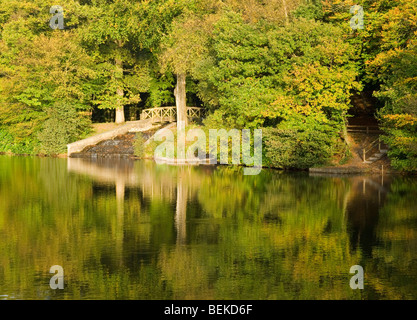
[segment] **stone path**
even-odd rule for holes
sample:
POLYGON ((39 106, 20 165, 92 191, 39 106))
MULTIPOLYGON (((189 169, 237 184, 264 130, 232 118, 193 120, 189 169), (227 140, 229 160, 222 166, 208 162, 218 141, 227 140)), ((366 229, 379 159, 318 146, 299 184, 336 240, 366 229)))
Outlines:
POLYGON ((73 143, 67 145, 67 151, 68 157, 78 155, 88 148, 95 146, 103 141, 109 146, 116 146, 120 144, 119 140, 125 140, 121 139, 115 140, 116 137, 120 137, 128 133, 145 132, 159 127, 161 125, 156 125, 152 123, 151 118, 146 120, 132 121, 127 123, 112 130, 107 131, 93 136, 73 143), (109 142, 105 142, 106 140, 109 142))

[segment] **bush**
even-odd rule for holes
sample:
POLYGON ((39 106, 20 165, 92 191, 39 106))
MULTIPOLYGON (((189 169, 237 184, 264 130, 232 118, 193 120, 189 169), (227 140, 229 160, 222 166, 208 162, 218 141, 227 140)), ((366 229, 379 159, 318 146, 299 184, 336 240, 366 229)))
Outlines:
POLYGON ((0 152, 10 152, 13 146, 13 137, 5 130, 0 129, 0 152))
POLYGON ((302 131, 297 129, 263 128, 263 138, 265 153, 264 164, 272 167, 284 169, 306 169, 328 163, 333 155, 333 146, 335 142, 331 134, 309 130, 302 131))
POLYGON ((417 117, 409 114, 391 114, 389 115, 383 115, 381 119, 382 121, 382 129, 385 134, 382 138, 383 140, 389 147, 388 155, 391 160, 391 165, 397 170, 409 172, 417 172, 417 117))
POLYGON ((0 131, 0 153, 4 153, 23 154, 33 154, 36 146, 38 142, 30 137, 26 138, 27 139, 17 141, 12 134, 8 132, 4 127, 0 131))
POLYGON ((134 146, 134 155, 138 157, 144 157, 145 155, 145 140, 142 133, 138 132, 135 137, 134 146))
POLYGON ((61 154, 66 152, 66 145, 83 138, 91 131, 91 121, 77 112, 73 106, 63 103, 58 103, 51 110, 49 119, 45 121, 44 125, 38 136, 40 143, 39 152, 51 155, 61 154))

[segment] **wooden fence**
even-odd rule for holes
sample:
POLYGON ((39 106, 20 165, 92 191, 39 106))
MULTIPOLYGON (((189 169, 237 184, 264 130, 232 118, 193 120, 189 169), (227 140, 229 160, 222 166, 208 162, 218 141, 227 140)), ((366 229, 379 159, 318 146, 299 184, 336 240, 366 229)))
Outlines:
MULTIPOLYGON (((162 123, 165 122, 175 122, 177 114, 176 107, 168 106, 170 107, 162 107, 146 109, 142 111, 140 118, 142 120, 151 119, 151 123, 158 122, 162 123)), ((203 115, 203 108, 195 107, 187 107, 187 112, 188 120, 200 119, 203 115)))

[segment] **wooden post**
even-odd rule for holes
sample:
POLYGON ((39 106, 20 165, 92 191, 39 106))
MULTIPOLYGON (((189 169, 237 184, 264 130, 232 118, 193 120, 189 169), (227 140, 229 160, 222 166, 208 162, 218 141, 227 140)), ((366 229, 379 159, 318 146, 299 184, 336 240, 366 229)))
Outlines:
POLYGON ((383 168, 383 164, 382 166, 382 171, 381 182, 382 188, 384 185, 384 181, 383 168))
POLYGON ((366 160, 366 152, 364 148, 363 150, 363 162, 367 161, 366 160))

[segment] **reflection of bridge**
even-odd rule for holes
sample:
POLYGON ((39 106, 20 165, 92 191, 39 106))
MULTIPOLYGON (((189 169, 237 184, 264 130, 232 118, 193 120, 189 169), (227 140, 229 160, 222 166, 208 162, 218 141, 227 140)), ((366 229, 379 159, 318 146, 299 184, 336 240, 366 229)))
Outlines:
POLYGON ((176 186, 175 175, 171 175, 166 174, 162 176, 155 176, 153 169, 155 165, 152 161, 145 161, 137 162, 127 159, 100 158, 95 160, 79 158, 68 158, 68 171, 78 174, 88 176, 93 179, 96 183, 103 184, 114 184, 116 187, 116 194, 119 199, 123 199, 126 187, 134 188, 137 187, 141 189, 144 197, 161 197, 172 200, 175 199, 175 190, 176 186), (136 163, 136 169, 134 165, 136 163))
MULTIPOLYGON (((203 178, 201 171, 196 170, 192 167, 165 167, 164 170, 158 171, 158 165, 151 161, 135 161, 128 159, 122 159, 102 158, 96 159, 68 158, 67 163, 69 172, 90 177, 96 184, 115 185, 115 194, 117 201, 117 216, 120 221, 119 226, 122 226, 124 211, 124 201, 126 188, 140 188, 135 192, 140 192, 143 198, 158 198, 167 200, 176 203, 175 222, 177 233, 177 243, 184 243, 186 239, 186 223, 187 201, 191 197, 193 192, 197 192, 203 178)), ((123 229, 118 231, 120 235, 119 242, 123 237, 123 229)))
MULTIPOLYGON (((176 121, 177 112, 176 107, 159 107, 157 108, 152 108, 143 110, 140 117, 140 120, 144 120, 151 119, 152 123, 158 122, 162 123, 163 122, 172 122, 176 121)), ((187 112, 188 120, 192 120, 201 119, 203 112, 203 108, 195 107, 187 107, 187 112)))

